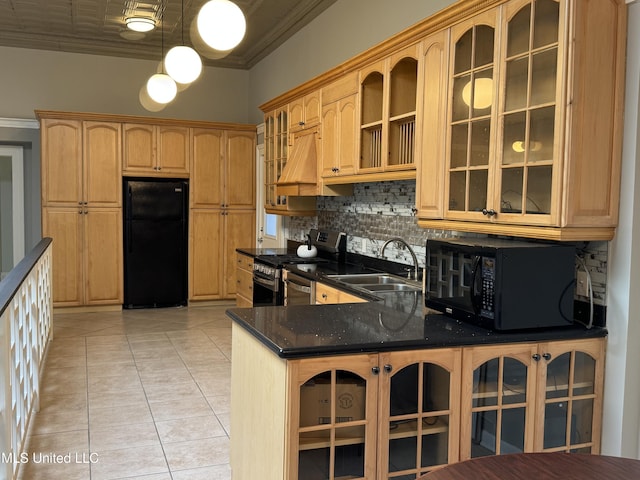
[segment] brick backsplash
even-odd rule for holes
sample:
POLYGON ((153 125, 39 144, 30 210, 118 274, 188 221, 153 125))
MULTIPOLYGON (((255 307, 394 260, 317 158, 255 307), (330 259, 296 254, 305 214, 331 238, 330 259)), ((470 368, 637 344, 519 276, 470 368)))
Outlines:
MULTIPOLYGON (((421 269, 425 262, 425 245, 428 238, 443 238, 461 236, 483 236, 444 230, 424 229, 418 226, 415 208, 415 181, 382 182, 354 184, 353 196, 317 197, 317 217, 287 217, 284 221, 286 238, 297 241, 304 241, 309 230, 315 228, 347 232, 347 251, 379 258, 381 248, 386 240, 395 237, 401 237, 411 245, 415 252, 421 269)), ((608 242, 583 242, 576 245, 579 254, 590 273, 594 292, 594 304, 605 305, 608 248, 608 242)), ((412 265, 412 257, 405 248, 392 243, 385 250, 385 259, 412 265)), ((578 259, 575 266, 582 268, 578 259)), ((581 300, 586 299, 575 296, 581 300)))

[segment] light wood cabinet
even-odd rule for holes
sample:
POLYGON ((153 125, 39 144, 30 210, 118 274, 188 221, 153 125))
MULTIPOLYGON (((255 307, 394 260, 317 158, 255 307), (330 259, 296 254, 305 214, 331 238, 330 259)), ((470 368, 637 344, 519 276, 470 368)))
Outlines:
POLYGON ((322 126, 321 147, 322 151, 321 162, 322 169, 321 174, 323 178, 349 175, 353 175, 356 171, 357 157, 357 94, 353 94, 323 106, 322 113, 322 126))
POLYGON ((565 0, 512 0, 451 27, 449 78, 450 103, 447 109, 447 135, 443 204, 429 209, 421 207, 436 200, 429 194, 418 201, 422 226, 426 227, 565 240, 611 239, 617 223, 619 197, 622 107, 625 55, 624 35, 626 18, 624 2, 590 0, 576 3, 565 0))
POLYGON ((268 469, 260 471, 260 477, 269 480, 281 479, 296 480, 307 478, 342 478, 365 479, 414 478, 445 464, 458 461, 459 404, 461 352, 459 348, 348 355, 294 360, 284 360, 277 357, 241 327, 232 324, 233 352, 252 352, 244 362, 234 354, 232 361, 232 394, 239 398, 252 398, 251 406, 246 401, 232 412, 232 436, 236 446, 232 450, 231 463, 234 476, 249 476, 264 468, 259 459, 248 460, 236 452, 251 443, 264 456, 284 459, 284 463, 270 461, 268 469))
POLYGON ((42 228, 43 236, 53 237, 53 301, 55 307, 121 304, 123 299, 122 257, 121 168, 121 128, 120 123, 51 118, 41 118, 42 149, 42 228))
POLYGON ((237 253, 237 278, 236 305, 239 307, 253 307, 253 257, 245 254, 237 253))
POLYGON ((317 90, 292 101, 288 104, 289 133, 293 133, 297 131, 309 128, 320 123, 321 107, 321 91, 317 90))
POLYGON ((303 216, 316 215, 316 202, 315 197, 305 197, 278 195, 276 188, 276 184, 286 164, 290 152, 289 111, 286 105, 265 113, 265 158, 264 162, 265 172, 265 193, 264 204, 266 213, 293 216, 303 216))
POLYGON ((242 400, 232 414, 232 449, 231 464, 234 476, 251 477, 258 473, 266 480, 299 480, 313 474, 320 478, 385 479, 397 478, 415 478, 447 464, 482 455, 550 451, 600 453, 603 384, 604 338, 516 344, 502 344, 331 356, 288 360, 280 358, 242 327, 233 323, 232 395, 242 400), (250 446, 261 453, 248 459, 240 453, 250 446), (266 458, 285 459, 281 461, 262 463, 266 458))
POLYGON ((316 290, 315 304, 329 304, 352 303, 362 303, 368 301, 360 297, 320 282, 316 282, 316 290))
POLYGON ((386 58, 360 70, 360 162, 358 168, 359 173, 382 171, 405 170, 415 170, 416 119, 418 118, 418 80, 420 52, 421 44, 416 44, 396 52, 386 58))
POLYGON ((255 132, 206 129, 192 129, 191 135, 192 153, 192 175, 190 201, 190 253, 189 300, 214 300, 235 297, 237 287, 236 248, 249 246, 255 237, 255 132))
POLYGON ((121 304, 123 300, 122 216, 120 208, 85 208, 44 207, 43 212, 43 236, 53 237, 53 285, 52 290, 54 306, 59 307, 121 304))
POLYGON ((190 155, 189 128, 177 126, 125 123, 123 127, 123 174, 128 175, 137 175, 171 177, 188 177, 190 155))
POLYGON ((465 348, 463 356, 462 392, 461 396, 462 412, 460 455, 461 460, 487 455, 521 452, 559 451, 599 454, 600 450, 604 356, 604 338, 535 344, 524 344, 465 348))

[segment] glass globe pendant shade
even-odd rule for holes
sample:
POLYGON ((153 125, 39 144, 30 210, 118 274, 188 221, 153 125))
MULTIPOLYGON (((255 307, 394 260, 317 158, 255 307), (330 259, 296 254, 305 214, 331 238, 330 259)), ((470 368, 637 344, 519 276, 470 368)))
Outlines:
POLYGON ((246 21, 241 9, 235 4, 228 0, 211 0, 203 5, 197 17, 197 21, 198 31, 203 41, 212 48, 217 50, 226 51, 231 49, 238 45, 243 38, 246 30, 246 21))
POLYGON ((154 112, 158 112, 164 109, 167 104, 162 104, 158 103, 151 99, 148 93, 146 83, 141 86, 139 93, 139 100, 142 106, 148 111, 154 112))
POLYGON ((202 62, 199 56, 195 50, 187 46, 175 46, 168 51, 165 57, 164 64, 167 74, 176 82, 182 84, 188 84, 196 80, 199 76, 202 70, 202 62))
POLYGON ((156 73, 149 78, 146 85, 147 91, 152 100, 158 103, 165 104, 171 102, 175 97, 177 93, 177 87, 175 82, 169 75, 162 73, 156 73))

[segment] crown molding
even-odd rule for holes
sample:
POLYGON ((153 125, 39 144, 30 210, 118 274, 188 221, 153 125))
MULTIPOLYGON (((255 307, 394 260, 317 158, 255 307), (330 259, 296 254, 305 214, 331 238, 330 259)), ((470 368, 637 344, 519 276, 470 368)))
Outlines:
POLYGON ((0 127, 11 128, 34 129, 39 129, 40 125, 38 121, 34 119, 26 119, 6 118, 0 117, 0 127))

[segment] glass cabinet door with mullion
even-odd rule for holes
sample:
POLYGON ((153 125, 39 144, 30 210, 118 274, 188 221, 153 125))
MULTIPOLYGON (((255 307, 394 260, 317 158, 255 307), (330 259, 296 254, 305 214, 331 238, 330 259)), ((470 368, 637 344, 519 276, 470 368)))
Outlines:
MULTIPOLYGON (((275 147, 274 165, 275 169, 274 174, 274 183, 276 183, 281 175, 288 158, 289 147, 288 124, 288 110, 286 106, 276 112, 275 121, 275 147)), ((274 194, 276 207, 285 207, 287 199, 286 196, 278 195, 275 192, 275 185, 274 188, 274 194)))
POLYGON ((543 422, 538 425, 536 437, 536 451, 569 452, 600 454, 600 442, 601 422, 598 412, 602 412, 602 394, 603 364, 602 359, 604 352, 603 341, 595 340, 586 345, 543 345, 543 365, 547 367, 540 377, 544 383, 538 387, 540 407, 544 411, 543 422))
POLYGON ((531 371, 532 363, 536 350, 535 346, 527 345, 522 346, 517 345, 500 348, 472 348, 465 351, 463 360, 461 441, 460 452, 460 460, 492 455, 533 451, 534 427, 533 423, 535 403, 535 368, 531 371))
POLYGON ((297 421, 292 422, 291 438, 293 450, 290 455, 290 479, 307 480, 331 480, 344 478, 366 480, 375 480, 375 424, 377 404, 377 376, 373 375, 372 368, 377 364, 377 355, 358 355, 336 360, 330 359, 308 361, 302 360, 296 367, 296 395, 299 400, 297 421))
POLYGON ((451 95, 449 112, 447 176, 445 214, 448 219, 474 219, 479 220, 490 217, 495 211, 495 206, 491 205, 492 171, 491 161, 495 144, 494 138, 495 110, 494 106, 496 71, 495 59, 496 11, 490 11, 452 29, 452 47, 450 89, 451 95))
POLYGON ((275 134, 274 136, 275 121, 274 114, 272 113, 265 116, 265 132, 264 136, 265 152, 265 176, 264 180, 265 186, 265 194, 264 203, 265 207, 274 207, 276 204, 275 191, 275 165, 274 161, 275 157, 275 134))
POLYGON ((383 166, 383 159, 386 148, 386 127, 383 122, 384 116, 384 101, 386 61, 381 61, 361 72, 360 87, 361 108, 360 113, 360 152, 359 171, 374 170, 381 170, 383 166))
POLYGON ((500 57, 504 59, 502 71, 503 76, 500 102, 500 125, 495 195, 494 203, 498 211, 497 219, 511 223, 552 224, 556 222, 561 170, 555 163, 560 154, 561 144, 555 141, 560 135, 562 113, 556 108, 559 104, 558 73, 562 60, 560 45, 560 20, 564 15, 565 2, 554 0, 514 0, 505 5, 502 52, 500 57))
POLYGON ((460 368, 461 354, 459 349, 445 349, 436 351, 415 351, 381 354, 381 375, 379 400, 378 467, 380 479, 407 480, 419 477, 430 471, 458 460, 460 368))

